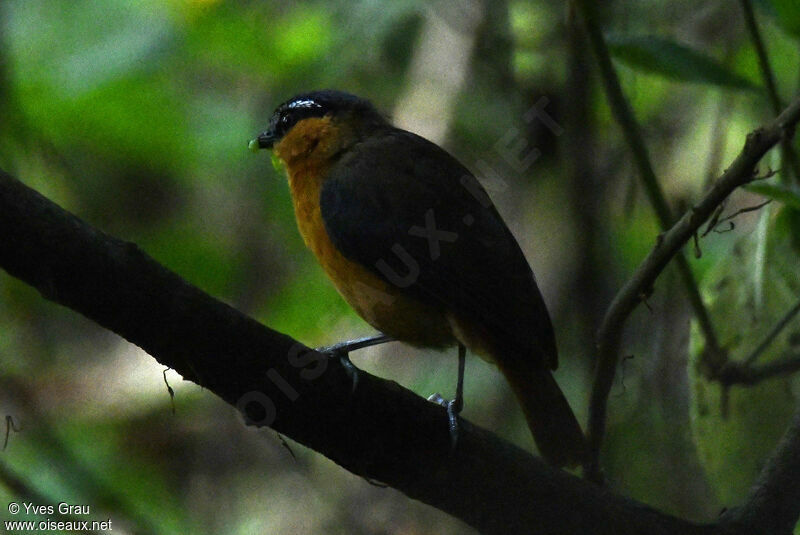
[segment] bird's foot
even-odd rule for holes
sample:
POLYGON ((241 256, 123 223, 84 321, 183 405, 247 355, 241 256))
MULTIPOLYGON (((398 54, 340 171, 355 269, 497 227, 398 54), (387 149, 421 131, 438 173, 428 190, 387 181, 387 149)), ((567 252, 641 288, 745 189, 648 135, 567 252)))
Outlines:
POLYGON ((359 369, 350 361, 349 352, 345 349, 335 347, 342 344, 337 344, 332 346, 318 348, 317 351, 327 355, 331 358, 335 358, 339 360, 346 373, 350 377, 352 384, 351 389, 351 393, 355 392, 358 385, 359 377, 359 369))
POLYGON ((455 450, 458 440, 458 430, 459 432, 458 416, 463 407, 463 400, 459 399, 447 400, 440 393, 435 393, 428 397, 428 400, 444 407, 447 412, 451 445, 451 451, 455 450))
POLYGON ((322 347, 317 349, 318 352, 326 354, 331 358, 338 358, 352 382, 352 393, 356 390, 359 378, 359 370, 352 362, 349 357, 349 352, 394 340, 386 335, 381 334, 375 336, 356 339, 342 342, 329 346, 322 347))

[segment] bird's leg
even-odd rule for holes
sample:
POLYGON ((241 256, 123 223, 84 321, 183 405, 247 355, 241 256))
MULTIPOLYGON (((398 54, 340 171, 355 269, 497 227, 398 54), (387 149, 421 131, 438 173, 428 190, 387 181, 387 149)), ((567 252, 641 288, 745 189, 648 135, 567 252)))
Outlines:
POLYGON ((318 349, 319 352, 338 355, 342 353, 347 354, 352 351, 388 342, 394 341, 394 339, 384 334, 379 334, 374 336, 364 337, 342 342, 329 346, 322 347, 318 349))
POLYGON ((451 446, 454 450, 458 439, 458 416, 463 408, 463 386, 465 369, 466 353, 466 348, 463 344, 459 344, 458 363, 458 373, 456 395, 454 399, 447 404, 447 409, 451 439, 451 446))
POLYGON ((331 357, 338 358, 345 370, 352 379, 352 391, 354 392, 358 383, 358 370, 349 358, 349 353, 356 350, 388 342, 394 341, 394 339, 384 334, 380 334, 373 336, 360 338, 342 342, 329 346, 318 348, 317 351, 330 355, 331 357))
POLYGON ((466 357, 466 348, 463 344, 459 344, 458 361, 458 374, 456 392, 455 398, 451 400, 446 400, 438 393, 431 395, 428 399, 446 408, 448 416, 451 441, 451 446, 454 450, 458 439, 458 416, 463 408, 463 387, 466 357))

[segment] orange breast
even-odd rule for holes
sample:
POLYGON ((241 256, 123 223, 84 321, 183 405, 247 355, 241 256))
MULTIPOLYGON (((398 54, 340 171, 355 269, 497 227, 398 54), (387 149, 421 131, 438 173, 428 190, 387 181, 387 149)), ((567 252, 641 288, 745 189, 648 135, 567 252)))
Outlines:
POLYGON ((406 296, 402 290, 388 283, 360 264, 344 257, 331 242, 322 218, 319 201, 323 181, 328 172, 328 154, 339 147, 329 145, 341 137, 328 117, 302 120, 274 149, 287 166, 290 188, 299 230, 304 241, 314 254, 343 297, 364 320, 383 333, 411 344, 429 347, 446 347, 456 342, 444 311, 406 296))

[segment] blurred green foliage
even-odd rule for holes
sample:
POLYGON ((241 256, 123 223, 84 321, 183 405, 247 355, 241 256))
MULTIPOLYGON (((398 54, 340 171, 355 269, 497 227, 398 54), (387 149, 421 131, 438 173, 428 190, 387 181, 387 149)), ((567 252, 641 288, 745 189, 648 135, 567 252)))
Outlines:
MULTIPOLYGON (((690 355, 691 411, 693 430, 701 460, 722 503, 734 503, 747 494, 764 462, 785 430, 785 425, 797 408, 800 390, 794 391, 792 377, 777 377, 749 387, 724 388, 704 375, 702 334, 693 329, 690 355)), ((720 261, 703 279, 711 315, 717 325, 721 344, 741 361, 754 350, 787 312, 793 308, 800 293, 800 279, 797 274, 797 256, 783 232, 769 229, 768 207, 758 230, 736 240, 728 256, 720 261)), ((770 362, 781 358, 796 344, 792 341, 800 332, 796 326, 780 333, 775 341, 759 358, 759 362, 770 362)))
POLYGON ((644 37, 624 35, 609 37, 608 42, 611 53, 622 62, 639 71, 650 72, 667 79, 693 83, 704 83, 721 87, 740 89, 758 90, 758 85, 730 71, 714 60, 690 48, 677 43, 669 39, 650 36, 644 37))
MULTIPOLYGON (((299 3, 207 0, 125 1, 5 0, 0 9, 0 166, 98 228, 134 242, 187 280, 271 326, 314 346, 372 332, 342 301, 299 239, 284 178, 266 155, 247 152, 247 140, 264 128, 274 106, 297 92, 332 86, 366 96, 403 125, 431 119, 447 124, 447 138, 438 140, 474 171, 487 162, 500 180, 490 193, 529 257, 554 318, 561 354, 559 379, 580 417, 585 418, 596 328, 613 294, 655 243, 659 228, 639 188, 629 152, 606 104, 589 49, 568 39, 574 30, 562 1, 424 3, 415 0, 381 3, 368 0, 299 3), (518 173, 500 156, 497 145, 512 129, 543 154, 529 169, 518 173), (469 61, 460 83, 450 84, 453 51, 421 39, 436 31, 467 35, 469 61), (425 109, 401 105, 412 90, 426 87, 433 102, 437 92, 453 92, 453 108, 425 109), (521 118, 544 95, 548 111, 565 130, 559 135, 521 118), (419 70, 423 57, 436 68, 419 70)), ((296 461, 272 431, 247 429, 232 409, 171 373, 166 374, 176 394, 174 416, 160 368, 148 355, 0 273, 0 409, 20 424, 1 456, 0 501, 61 501, 92 506, 92 519, 114 519, 116 531, 135 533, 465 533, 468 528, 395 492, 374 487, 301 446, 290 444, 296 461)), ((797 397, 797 382, 786 378, 763 383, 757 388, 735 387, 725 417, 713 384, 705 384, 689 360, 690 311, 669 269, 626 329, 625 358, 613 396, 604 463, 614 488, 659 508, 697 520, 713 520, 721 508, 741 502, 754 473, 773 446, 797 397)), ((676 213, 690 205, 741 148, 746 133, 771 117, 756 57, 738 11, 727 2, 661 1, 612 3, 603 15, 624 90, 640 121, 657 174, 676 213)), ((782 173, 730 198, 725 214, 772 197, 770 209, 742 214, 729 232, 711 233, 699 242, 702 257, 691 262, 720 330, 735 359, 797 298, 800 288, 780 286, 770 266, 751 261, 768 248, 789 271, 797 260, 800 225, 797 184, 772 152, 765 164, 782 173), (753 316, 755 279, 764 301, 753 316), (730 281, 726 296, 718 290, 721 275, 730 281)), ((512 395, 495 369, 477 358, 468 362, 465 416, 528 448, 534 448, 512 395)), ((354 357, 359 366, 425 394, 454 389, 455 359, 451 352, 434 355, 395 344, 354 357)), ((798 94, 800 8, 795 0, 762 0, 756 13, 784 102, 798 94)), ((798 328, 793 322, 772 350, 781 354, 798 328)), ((694 338, 694 363, 702 342, 694 338)))

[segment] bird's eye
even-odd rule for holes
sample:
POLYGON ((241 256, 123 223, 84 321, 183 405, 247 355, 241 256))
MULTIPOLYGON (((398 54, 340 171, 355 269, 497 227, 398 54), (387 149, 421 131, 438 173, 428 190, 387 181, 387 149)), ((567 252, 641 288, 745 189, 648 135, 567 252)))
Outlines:
POLYGON ((298 100, 282 106, 276 112, 272 119, 272 128, 277 136, 281 137, 289 132, 298 122, 311 117, 323 117, 326 111, 324 107, 317 103, 311 100, 298 100))
POLYGON ((287 133, 291 128, 294 124, 295 120, 291 113, 282 113, 278 116, 275 128, 278 134, 283 135, 287 133))

